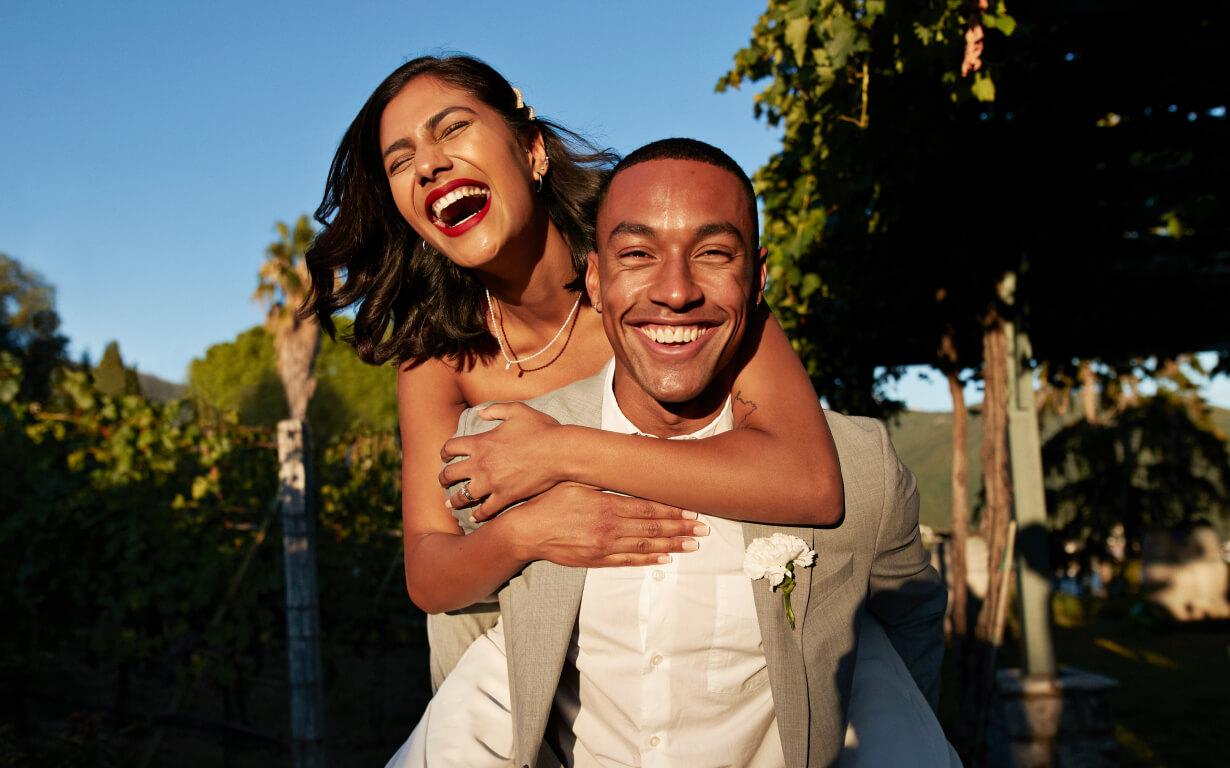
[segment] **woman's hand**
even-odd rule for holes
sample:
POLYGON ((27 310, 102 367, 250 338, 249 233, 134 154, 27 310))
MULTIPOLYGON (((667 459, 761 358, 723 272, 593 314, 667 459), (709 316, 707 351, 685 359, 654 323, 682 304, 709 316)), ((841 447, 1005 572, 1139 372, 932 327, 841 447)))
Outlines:
POLYGON ((510 402, 489 405, 478 414, 483 420, 503 420, 502 424, 483 434, 450 438, 441 448, 441 458, 446 462, 460 455, 467 458, 446 465, 439 475, 439 483, 446 488, 468 477, 468 498, 461 492, 454 493, 448 500, 453 509, 480 504, 472 513, 475 520, 480 522, 490 519, 510 505, 544 492, 565 479, 555 471, 559 456, 558 435, 562 427, 555 419, 522 403, 510 402))
POLYGON ((697 520, 697 513, 638 498, 609 493, 587 486, 567 482, 558 484, 505 514, 494 525, 509 526, 508 549, 522 561, 544 560, 570 567, 612 567, 652 565, 671 561, 670 554, 696 551, 700 545, 697 539, 709 535, 709 526, 697 520))

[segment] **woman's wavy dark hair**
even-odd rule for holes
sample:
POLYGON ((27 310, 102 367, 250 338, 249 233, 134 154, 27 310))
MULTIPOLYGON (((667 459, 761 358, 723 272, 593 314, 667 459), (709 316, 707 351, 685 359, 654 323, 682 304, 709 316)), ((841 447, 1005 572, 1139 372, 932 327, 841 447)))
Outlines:
POLYGON ((330 169, 322 201, 314 216, 324 227, 305 256, 312 283, 299 313, 303 318, 314 314, 325 331, 334 336, 333 314, 357 303, 352 342, 361 360, 373 364, 408 361, 415 365, 433 357, 451 357, 467 365, 476 357, 492 354, 497 347, 486 325, 483 287, 476 277, 426 245, 397 210, 383 166, 379 141, 379 125, 384 108, 411 80, 430 75, 467 92, 500 114, 514 133, 527 143, 540 133, 551 163, 540 192, 549 214, 571 249, 577 277, 565 287, 581 291, 587 253, 593 238, 592 204, 602 179, 618 157, 610 151, 599 150, 578 135, 550 121, 533 117, 506 79, 486 63, 467 56, 413 58, 390 74, 373 92, 343 136, 330 169))

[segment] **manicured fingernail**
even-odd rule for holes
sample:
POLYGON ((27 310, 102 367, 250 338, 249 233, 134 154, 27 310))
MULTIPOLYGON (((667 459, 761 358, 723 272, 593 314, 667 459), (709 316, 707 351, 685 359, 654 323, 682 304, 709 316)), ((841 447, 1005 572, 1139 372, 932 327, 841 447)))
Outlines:
POLYGON ((670 563, 672 558, 668 555, 660 555, 657 559, 658 564, 663 564, 670 563))
POLYGON ((699 544, 695 540, 687 539, 682 542, 681 548, 685 551, 694 551, 699 548, 699 544))
POLYGON ((446 499, 445 504, 446 508, 451 510, 453 507, 451 503, 451 497, 450 499, 446 499))
POLYGON ((694 535, 702 536, 710 534, 710 529, 708 525, 701 523, 702 524, 695 525, 692 530, 694 535))
POLYGON ((682 510, 681 514, 682 518, 687 519, 698 519, 698 516, 696 512, 688 510, 682 510))

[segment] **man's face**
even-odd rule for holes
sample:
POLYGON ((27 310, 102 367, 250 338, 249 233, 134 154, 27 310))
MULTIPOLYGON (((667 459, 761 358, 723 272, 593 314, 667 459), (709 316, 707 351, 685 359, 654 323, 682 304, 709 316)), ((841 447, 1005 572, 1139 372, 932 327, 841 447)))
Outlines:
POLYGON ((755 221, 750 220, 745 191, 739 179, 726 170, 705 163, 674 159, 646 161, 619 173, 612 182, 598 216, 595 253, 590 254, 586 283, 592 301, 599 310, 618 363, 616 391, 620 395, 619 372, 632 377, 641 390, 662 404, 685 404, 701 396, 713 380, 728 368, 744 335, 747 319, 764 286, 764 261, 753 249, 755 221))

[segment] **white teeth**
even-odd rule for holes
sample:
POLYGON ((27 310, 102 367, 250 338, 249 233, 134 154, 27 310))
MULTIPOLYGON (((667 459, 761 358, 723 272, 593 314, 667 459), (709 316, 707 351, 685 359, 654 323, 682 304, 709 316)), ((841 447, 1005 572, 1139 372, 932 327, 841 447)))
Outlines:
POLYGON ((431 210, 434 217, 438 219, 446 208, 450 205, 466 197, 474 195, 481 195, 485 197, 488 193, 486 189, 475 186, 465 186, 453 190, 435 201, 432 205, 431 210))
POLYGON ((689 343, 695 341, 707 332, 707 328, 696 326, 640 326, 639 330, 650 339, 657 343, 668 344, 689 343))

